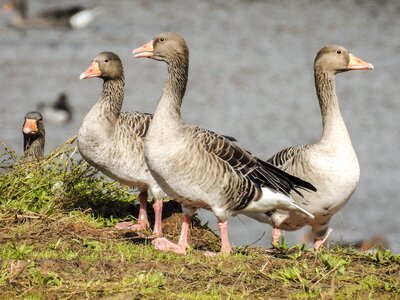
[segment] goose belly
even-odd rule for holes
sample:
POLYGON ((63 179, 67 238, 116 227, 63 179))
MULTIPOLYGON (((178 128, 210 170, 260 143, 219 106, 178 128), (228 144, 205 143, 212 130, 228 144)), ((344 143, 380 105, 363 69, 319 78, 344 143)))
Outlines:
POLYGON ((315 213, 316 216, 325 214, 325 212, 329 212, 334 213, 344 206, 356 188, 359 180, 360 174, 359 164, 357 158, 348 159, 343 158, 339 159, 328 159, 324 161, 320 161, 315 184, 318 192, 312 193, 308 193, 306 199, 301 201, 298 196, 299 201, 309 202, 310 204, 311 213, 315 213))
POLYGON ((133 145, 129 145, 117 143, 111 139, 100 140, 78 135, 78 148, 84 160, 108 177, 122 184, 130 186, 134 186, 140 189, 145 189, 151 180, 151 176, 145 164, 143 153, 142 151, 133 145))
POLYGON ((356 157, 348 159, 345 157, 336 158, 338 157, 329 157, 324 159, 318 158, 318 165, 309 164, 309 172, 302 172, 302 174, 292 174, 310 182, 317 188, 317 192, 310 192, 302 191, 304 198, 296 194, 292 194, 294 201, 316 217, 312 220, 298 213, 293 213, 281 212, 274 216, 275 223, 280 223, 283 230, 295 230, 300 228, 307 224, 323 224, 329 221, 333 215, 341 209, 347 202, 356 188, 359 180, 360 172, 358 161, 356 157), (307 174, 312 176, 303 176, 307 174))

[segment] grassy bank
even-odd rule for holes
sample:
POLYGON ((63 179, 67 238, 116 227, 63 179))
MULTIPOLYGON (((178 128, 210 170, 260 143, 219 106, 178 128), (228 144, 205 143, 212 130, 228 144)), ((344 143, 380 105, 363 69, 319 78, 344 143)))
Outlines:
MULTIPOLYGON (((204 251, 216 251, 219 247, 218 237, 198 221, 194 222, 190 242, 193 247, 186 256, 159 252, 151 248, 151 231, 138 234, 118 232, 113 229, 114 224, 123 219, 134 219, 130 214, 135 215, 135 194, 113 182, 107 180, 85 164, 74 159, 75 148, 71 140, 38 163, 21 165, 12 151, 4 147, 0 160, 0 298, 49 299, 73 299, 92 298, 115 299, 330 299, 400 299, 400 255, 395 255, 388 251, 380 251, 368 254, 358 252, 353 249, 336 248, 322 251, 317 255, 301 246, 286 249, 284 243, 280 249, 250 248, 236 248, 234 254, 229 257, 206 257, 204 251)), ((180 224, 179 206, 168 201, 165 214, 165 230, 167 237, 176 240, 179 234, 180 224)))

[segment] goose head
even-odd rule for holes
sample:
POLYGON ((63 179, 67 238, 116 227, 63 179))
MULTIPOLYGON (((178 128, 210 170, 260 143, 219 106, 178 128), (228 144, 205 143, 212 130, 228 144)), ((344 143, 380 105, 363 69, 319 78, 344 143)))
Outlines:
POLYGON ((353 55, 345 48, 341 46, 337 45, 328 45, 320 49, 315 59, 314 66, 316 71, 320 71, 332 74, 335 74, 351 70, 369 70, 374 69, 373 65, 364 61, 353 55))
POLYGON ((39 112, 34 111, 28 112, 25 116, 23 125, 22 129, 23 135, 24 150, 23 161, 27 162, 39 159, 43 156, 44 152, 45 138, 45 133, 42 115, 39 112))
POLYGON ((45 134, 45 132, 42 115, 38 112, 35 111, 29 112, 25 115, 22 131, 25 139, 37 136, 37 137, 46 135, 45 134))
POLYGON ((92 78, 97 77, 104 79, 115 79, 123 77, 123 68, 121 60, 118 55, 112 52, 101 52, 93 58, 90 66, 80 75, 80 79, 92 78))
POLYGON ((175 61, 180 58, 187 60, 189 56, 189 50, 185 41, 181 36, 176 33, 172 32, 165 32, 160 34, 152 40, 140 47, 133 50, 133 56, 136 58, 142 58, 144 57, 167 62, 168 64, 175 61))

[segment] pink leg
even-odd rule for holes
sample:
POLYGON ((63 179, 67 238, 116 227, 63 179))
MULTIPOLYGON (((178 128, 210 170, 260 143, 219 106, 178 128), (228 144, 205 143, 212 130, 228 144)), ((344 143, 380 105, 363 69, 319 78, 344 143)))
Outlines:
POLYGON ((317 252, 318 252, 319 249, 324 243, 329 236, 332 231, 332 230, 330 227, 324 237, 320 238, 315 238, 314 241, 314 251, 317 252))
POLYGON ((218 226, 220 231, 221 243, 221 253, 224 254, 230 254, 232 250, 229 240, 228 235, 228 223, 226 219, 224 222, 218 222, 218 226))
POLYGON ((131 231, 144 230, 148 228, 149 227, 149 223, 147 213, 147 191, 142 191, 144 192, 140 192, 138 197, 139 199, 139 213, 138 220, 137 224, 133 224, 132 222, 121 222, 117 224, 116 224, 115 228, 119 230, 127 230, 131 231))
POLYGON ((153 207, 155 215, 155 222, 153 231, 153 235, 158 236, 162 236, 162 213, 163 201, 162 199, 158 199, 154 202, 153 207))
POLYGON ((279 241, 281 234, 281 230, 278 228, 274 227, 272 230, 272 244, 273 246, 279 243, 279 241))
POLYGON ((178 244, 173 243, 165 238, 158 238, 153 240, 152 243, 155 247, 155 249, 163 251, 171 251, 180 254, 186 254, 186 249, 188 246, 188 236, 189 228, 191 221, 192 217, 187 215, 183 215, 182 220, 182 225, 180 237, 178 243, 178 244))

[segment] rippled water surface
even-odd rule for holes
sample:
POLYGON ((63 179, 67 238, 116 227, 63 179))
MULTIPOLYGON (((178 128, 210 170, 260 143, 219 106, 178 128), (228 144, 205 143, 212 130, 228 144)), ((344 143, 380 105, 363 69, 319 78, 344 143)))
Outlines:
MULTIPOLYGON (((389 242, 392 250, 399 251, 400 173, 399 146, 400 80, 400 4, 396 1, 292 1, 288 0, 274 1, 128 1, 85 0, 76 1, 88 6, 101 5, 105 10, 88 28, 72 31, 54 29, 17 31, 7 26, 11 16, 1 13, 0 20, 1 71, 0 76, 0 139, 21 153, 22 144, 21 127, 24 114, 43 101, 52 102, 61 91, 67 92, 74 110, 73 121, 66 125, 46 123, 47 139, 47 152, 76 133, 84 116, 100 95, 101 79, 79 81, 79 74, 86 69, 94 55, 107 49, 120 55, 124 63, 127 84, 125 110, 153 112, 166 75, 166 65, 149 60, 134 60, 130 52, 162 31, 177 31, 186 38, 191 51, 190 77, 182 111, 185 120, 227 135, 235 136, 241 144, 263 159, 290 145, 310 143, 319 139, 321 132, 321 121, 314 86, 312 64, 317 51, 323 46, 330 43, 342 44, 357 56, 374 64, 376 70, 344 73, 337 76, 337 90, 340 106, 360 162, 361 178, 358 188, 345 208, 333 218, 331 240, 353 241, 381 233, 389 242)), ((235 245, 252 244, 260 238, 259 245, 269 245, 270 227, 243 217, 231 220, 230 236, 235 245)), ((55 5, 55 1, 36 0, 30 2, 30 13, 33 14, 51 5, 55 5)), ((287 239, 293 244, 305 230, 286 234, 287 239)), ((215 219, 209 212, 200 212, 201 217, 210 220, 210 224, 215 227, 215 219)), ((67 5, 75 1, 56 1, 58 5, 67 5)))

